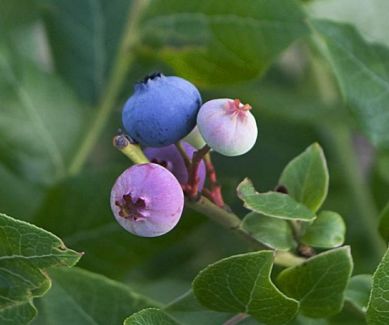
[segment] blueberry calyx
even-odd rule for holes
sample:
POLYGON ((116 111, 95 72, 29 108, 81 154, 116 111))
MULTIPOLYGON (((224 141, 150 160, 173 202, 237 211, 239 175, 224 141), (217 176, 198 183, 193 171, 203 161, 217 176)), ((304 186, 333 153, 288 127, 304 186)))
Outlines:
POLYGON ((140 83, 146 84, 149 80, 153 80, 159 78, 163 76, 163 74, 159 72, 156 72, 146 75, 140 83))
POLYGON ((145 200, 141 198, 138 198, 134 201, 130 193, 128 194, 123 195, 122 200, 118 201, 120 200, 115 201, 115 205, 119 207, 120 208, 119 215, 120 216, 126 219, 131 219, 129 220, 137 221, 145 219, 145 216, 143 212, 146 207, 145 200))
POLYGON ((158 159, 159 158, 154 158, 149 162, 157 164, 167 169, 172 172, 173 171, 173 167, 172 162, 164 160, 158 159))

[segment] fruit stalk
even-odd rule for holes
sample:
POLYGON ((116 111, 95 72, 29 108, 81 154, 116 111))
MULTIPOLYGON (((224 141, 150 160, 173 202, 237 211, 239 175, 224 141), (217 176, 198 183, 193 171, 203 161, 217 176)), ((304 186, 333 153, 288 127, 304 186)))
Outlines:
MULTIPOLYGON (((269 248, 263 245, 255 239, 245 230, 241 226, 241 219, 235 214, 217 206, 204 196, 200 196, 197 201, 186 200, 186 205, 195 210, 205 215, 215 222, 232 231, 252 245, 253 248, 258 250, 269 249, 269 248)), ((275 251, 274 262, 279 265, 287 267, 297 265, 303 263, 306 259, 296 256, 289 252, 275 251)))
MULTIPOLYGON (((198 190, 196 190, 195 196, 197 200, 193 200, 193 197, 185 200, 185 204, 194 210, 199 212, 206 216, 210 219, 235 233, 252 245, 252 247, 259 250, 268 248, 260 243, 245 230, 241 226, 241 220, 237 215, 218 206, 210 200, 202 195, 198 195, 198 190)), ((305 261, 305 259, 294 255, 288 252, 275 251, 274 263, 287 267, 300 264, 305 261)), ((205 146, 194 154, 191 169, 192 173, 192 179, 198 178, 197 174, 194 173, 201 161, 210 149, 206 144, 205 146), (194 164, 196 168, 192 168, 194 164), (194 174, 197 177, 193 177, 194 174)), ((118 147, 114 140, 114 145, 124 154, 129 158, 133 159, 131 155, 127 155, 129 151, 127 147, 132 145, 124 135, 120 135, 127 140, 122 142, 122 147, 118 147)))
POLYGON ((212 162, 210 153, 207 153, 204 158, 205 163, 210 184, 210 195, 212 199, 213 202, 218 206, 222 208, 225 206, 225 205, 221 190, 221 186, 217 181, 217 176, 215 168, 212 162))
POLYGON ((189 172, 191 161, 182 145, 182 144, 180 141, 175 144, 177 148, 184 160, 185 165, 189 172))
POLYGON ((198 196, 199 181, 198 172, 200 164, 204 157, 210 150, 211 148, 207 145, 205 145, 205 146, 194 153, 190 167, 188 184, 189 186, 189 191, 188 196, 192 199, 196 199, 198 196))
POLYGON ((139 145, 135 144, 132 144, 127 137, 123 134, 119 134, 113 138, 113 145, 119 150, 126 156, 136 164, 148 163, 149 161, 147 157, 144 154, 142 150, 139 145))

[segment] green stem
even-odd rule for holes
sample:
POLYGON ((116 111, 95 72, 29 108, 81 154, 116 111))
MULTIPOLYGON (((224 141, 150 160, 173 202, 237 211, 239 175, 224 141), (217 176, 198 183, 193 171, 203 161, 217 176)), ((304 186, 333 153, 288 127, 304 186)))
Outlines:
MULTIPOLYGON (((269 249, 260 243, 254 238, 245 230, 241 226, 241 221, 239 217, 233 213, 219 207, 203 196, 200 196, 199 200, 193 201, 187 200, 185 204, 194 210, 199 212, 205 215, 215 222, 232 231, 247 241, 251 244, 257 249, 269 249)), ((303 263, 305 260, 304 258, 298 257, 288 252, 275 251, 275 263, 286 267, 293 266, 303 263)))
POLYGON ((356 153, 353 147, 352 139, 350 131, 346 126, 333 124, 325 131, 325 135, 329 135, 335 155, 340 159, 342 169, 345 181, 346 181, 352 195, 354 204, 358 213, 355 217, 358 217, 365 236, 366 244, 373 249, 372 253, 377 261, 381 258, 385 251, 386 247, 384 242, 378 234, 378 219, 377 221, 378 212, 374 202, 368 185, 364 179, 357 161, 356 153))
POLYGON ((113 145, 119 150, 126 156, 136 164, 141 164, 148 163, 150 162, 146 156, 144 154, 141 148, 138 144, 132 144, 129 140, 125 135, 121 134, 114 137, 113 141, 113 145))
POLYGON ((75 155, 69 167, 69 175, 76 175, 83 167, 91 152, 96 144, 101 133, 115 105, 118 96, 134 58, 131 50, 138 40, 137 31, 139 22, 143 12, 148 4, 149 0, 133 0, 132 3, 126 25, 114 65, 107 86, 106 90, 98 107, 97 112, 93 121, 85 136, 83 137, 83 141, 75 155))

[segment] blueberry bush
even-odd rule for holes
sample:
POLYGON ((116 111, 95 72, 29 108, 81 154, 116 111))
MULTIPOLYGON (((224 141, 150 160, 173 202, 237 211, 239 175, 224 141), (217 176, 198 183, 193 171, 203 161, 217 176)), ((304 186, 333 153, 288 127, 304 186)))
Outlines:
POLYGON ((389 325, 389 79, 388 0, 76 0, 0 0, 0 324, 59 325, 63 324, 190 325, 204 324, 389 325))

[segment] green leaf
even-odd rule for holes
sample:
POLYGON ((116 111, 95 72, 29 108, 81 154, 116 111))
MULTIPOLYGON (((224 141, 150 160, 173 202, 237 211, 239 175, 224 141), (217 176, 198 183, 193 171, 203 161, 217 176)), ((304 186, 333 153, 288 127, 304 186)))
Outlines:
POLYGON ((328 325, 330 324, 328 320, 326 319, 319 319, 309 318, 299 314, 294 320, 287 324, 290 325, 328 325))
POLYGON ((37 184, 33 184, 13 173, 0 163, 0 184, 7 184, 7 186, 0 186, 0 207, 5 214, 21 216, 24 221, 29 221, 33 217, 34 213, 39 206, 43 198, 43 188, 37 184), (28 198, 28 200, 25 199, 21 200, 20 198, 28 198))
POLYGON ((370 294, 372 283, 372 276, 368 274, 361 274, 352 277, 349 283, 345 293, 345 299, 351 303, 355 307, 360 311, 364 313, 366 312, 370 294))
POLYGON ((280 292, 270 280, 270 275, 273 263, 273 252, 269 251, 261 251, 257 252, 238 255, 223 259, 209 266, 199 273, 193 283, 193 290, 196 297, 201 304, 212 310, 225 312, 238 313, 243 312, 266 324, 283 324, 294 317, 298 308, 298 302, 289 298, 280 292))
POLYGON ((385 241, 389 242, 389 201, 387 204, 380 214, 379 220, 379 231, 381 235, 384 239, 385 241))
POLYGON ((372 289, 368 305, 367 312, 367 320, 369 325, 385 325, 389 323, 389 249, 388 249, 373 276, 373 282, 372 289))
POLYGON ((207 309, 198 302, 192 291, 188 291, 187 293, 180 297, 164 308, 164 311, 170 315, 176 320, 186 325, 209 324, 224 324, 228 320, 234 316, 234 314, 217 312, 207 309))
POLYGON ((49 324, 62 325, 75 324, 108 324, 117 325, 122 324, 125 318, 130 314, 155 304, 133 292, 130 288, 123 284, 112 280, 100 275, 77 268, 69 270, 52 269, 49 273, 53 280, 53 286, 45 297, 37 300, 38 316, 33 324, 49 324))
POLYGON ((294 0, 248 0, 241 2, 230 0, 221 1, 215 0, 181 1, 167 0, 153 1, 144 19, 141 30, 142 45, 140 49, 147 54, 154 55, 173 67, 177 73, 200 85, 211 86, 237 83, 241 81, 254 78, 263 73, 266 68, 274 61, 277 56, 295 40, 307 34, 303 12, 294 0))
POLYGON ((351 274, 353 265, 349 247, 343 247, 320 254, 309 259, 304 263, 300 265, 286 269, 279 274, 277 282, 282 290, 289 296, 300 301, 300 312, 308 317, 319 318, 327 317, 336 314, 342 310, 344 297, 344 292, 351 274))
POLYGON ((155 308, 147 308, 136 313, 124 320, 124 325, 149 325, 153 324, 164 325, 177 325, 179 324, 166 314, 166 313, 159 309, 155 308))
POLYGON ((38 18, 38 7, 36 1, 26 0, 1 0, 0 5, 0 28, 13 28, 25 24, 32 22, 34 19, 38 18))
POLYGON ((244 207, 258 213, 260 213, 266 216, 282 219, 309 221, 315 219, 315 214, 305 206, 297 202, 287 194, 275 192, 257 193, 251 181, 247 177, 238 185, 237 192, 239 197, 244 203, 244 207))
POLYGON ((289 195, 299 202, 304 204, 314 212, 318 210, 326 198, 328 190, 329 179, 328 170, 325 157, 322 149, 319 144, 315 143, 309 147, 301 154, 295 158, 286 166, 281 175, 279 182, 279 184, 286 187, 289 195))
POLYGON ((26 323, 32 319, 36 314, 36 310, 32 302, 33 298, 44 295, 51 285, 50 279, 46 273, 46 269, 52 266, 58 266, 71 267, 79 260, 81 254, 66 248, 61 240, 54 235, 42 229, 28 223, 11 218, 3 214, 0 214, 0 320, 1 324, 7 324, 26 323))
POLYGON ((332 211, 321 211, 311 225, 309 225, 301 240, 305 244, 315 247, 324 248, 332 248, 340 246, 344 243, 345 238, 346 226, 344 222, 342 217, 337 213, 332 211))
POLYGON ((346 301, 346 302, 342 311, 338 314, 328 319, 328 324, 331 325, 366 325, 366 319, 365 314, 360 311, 357 309, 351 304, 346 301))
POLYGON ((47 0, 49 3, 44 16, 51 48, 56 69, 72 87, 79 97, 92 104, 96 103, 104 91, 108 75, 117 50, 123 27, 126 22, 131 1, 123 0, 113 0, 108 2, 103 0, 80 1, 76 5, 66 0, 47 0))
POLYGON ((342 311, 336 315, 329 318, 309 318, 300 314, 299 314, 297 318, 287 325, 366 325, 366 321, 364 315, 358 311, 350 304, 346 303, 342 311))
POLYGON ((384 148, 389 148, 389 134, 387 131, 387 126, 389 122, 389 111, 387 108, 389 104, 389 50, 382 46, 368 43, 350 26, 327 21, 313 21, 312 25, 321 37, 324 44, 320 47, 335 71, 342 92, 345 98, 348 102, 353 113, 358 120, 360 125, 370 139, 376 146, 384 148))
POLYGON ((0 110, 2 116, 0 120, 0 159, 5 166, 17 174, 22 175, 31 181, 43 184, 51 183, 67 175, 67 167, 70 162, 80 136, 85 117, 80 105, 76 100, 74 96, 56 76, 39 70, 31 63, 21 59, 15 53, 11 53, 8 48, 0 44, 0 110))
POLYGON ((389 38, 386 32, 389 27, 389 23, 386 14, 389 10, 389 2, 386 0, 371 0, 367 1, 363 0, 344 0, 340 1, 336 0, 326 0, 324 1, 309 1, 308 5, 309 13, 316 18, 325 19, 341 22, 346 22, 355 26, 360 32, 365 37, 370 40, 377 41, 388 46, 389 44, 389 38))
POLYGON ((296 244, 293 237, 293 233, 291 228, 287 221, 275 218, 271 218, 254 212, 251 212, 245 216, 242 222, 242 228, 246 230, 254 238, 265 245, 272 248, 280 250, 289 250, 297 245, 296 244))
POLYGON ((172 231, 164 236, 156 238, 144 238, 135 236, 129 233, 120 226, 115 219, 110 208, 109 199, 111 189, 116 179, 126 167, 118 166, 107 166, 102 170, 90 170, 78 176, 70 178, 58 184, 49 191, 41 207, 34 218, 34 223, 60 235, 66 244, 85 252, 85 256, 81 262, 80 266, 106 275, 113 278, 122 276, 146 260, 163 252, 169 247, 176 245, 188 235, 201 220, 188 212, 182 217, 179 225, 172 231))

